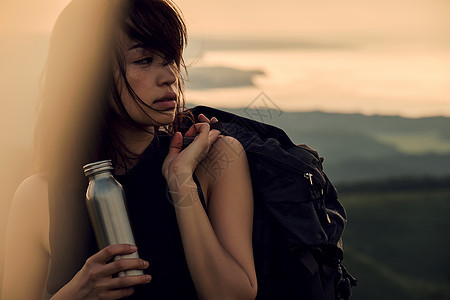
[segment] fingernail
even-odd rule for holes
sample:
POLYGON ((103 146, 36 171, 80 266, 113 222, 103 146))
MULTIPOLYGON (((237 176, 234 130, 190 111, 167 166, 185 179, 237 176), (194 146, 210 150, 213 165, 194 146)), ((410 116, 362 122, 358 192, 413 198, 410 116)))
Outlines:
POLYGON ((149 263, 148 261, 143 261, 144 266, 146 267, 150 264, 149 263))
POLYGON ((151 279, 151 276, 149 275, 145 275, 145 279, 148 283, 151 279))
POLYGON ((217 121, 219 120, 215 117, 214 117, 210 120, 213 121, 217 121))
POLYGON ((137 247, 133 245, 130 245, 130 250, 132 251, 136 251, 137 249, 137 247))

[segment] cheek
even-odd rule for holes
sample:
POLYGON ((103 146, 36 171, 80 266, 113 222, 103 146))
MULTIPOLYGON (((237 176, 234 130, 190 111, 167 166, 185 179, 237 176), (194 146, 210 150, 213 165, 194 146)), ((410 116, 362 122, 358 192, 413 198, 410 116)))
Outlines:
MULTIPOLYGON (((151 72, 143 70, 130 70, 127 74, 127 80, 133 91, 143 100, 149 96, 148 93, 152 90, 153 86, 154 79, 151 72)), ((129 91, 125 86, 126 91, 124 93, 129 91)))
POLYGON ((125 107, 127 107, 127 103, 134 99, 133 98, 127 86, 127 83, 133 90, 136 94, 136 85, 137 87, 139 81, 134 74, 129 74, 131 73, 127 72, 126 77, 126 82, 125 80, 120 72, 116 72, 115 77, 115 79, 117 91, 125 107))
POLYGON ((135 103, 134 99, 129 92, 123 79, 119 72, 115 72, 115 78, 114 78, 116 86, 111 89, 109 97, 109 103, 113 111, 119 116, 123 116, 123 109, 125 109, 128 114, 132 115, 133 111, 133 103, 135 103), (115 98, 119 95, 119 99, 115 98))

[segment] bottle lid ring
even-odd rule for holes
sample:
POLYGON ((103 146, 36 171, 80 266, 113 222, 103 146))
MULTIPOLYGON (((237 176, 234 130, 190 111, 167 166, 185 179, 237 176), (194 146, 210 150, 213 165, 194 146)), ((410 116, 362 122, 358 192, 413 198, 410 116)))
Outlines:
POLYGON ((97 173, 108 171, 110 171, 114 169, 112 165, 112 161, 110 160, 102 160, 104 161, 99 161, 87 164, 84 167, 83 165, 83 169, 86 177, 97 173))

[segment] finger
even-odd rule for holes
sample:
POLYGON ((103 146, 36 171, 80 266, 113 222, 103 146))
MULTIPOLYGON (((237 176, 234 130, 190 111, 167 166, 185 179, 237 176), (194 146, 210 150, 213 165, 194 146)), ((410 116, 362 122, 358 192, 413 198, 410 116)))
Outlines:
POLYGON ((193 125, 189 128, 189 129, 185 134, 185 136, 189 137, 194 135, 198 133, 207 132, 209 131, 210 127, 208 123, 197 123, 193 125))
POLYGON ((199 116, 198 114, 198 119, 201 123, 202 122, 210 123, 210 121, 204 114, 200 114, 199 116))
POLYGON ((209 137, 209 144, 211 145, 215 143, 219 137, 221 133, 220 131, 212 129, 209 133, 208 139, 209 137))
POLYGON ((210 123, 214 123, 218 122, 218 119, 215 117, 211 117, 213 118, 209 119, 203 114, 199 114, 198 116, 198 120, 201 122, 210 123))
POLYGON ((169 150, 168 155, 172 154, 176 154, 180 152, 182 148, 183 138, 182 134, 180 132, 176 132, 172 138, 169 148, 169 150))
POLYGON ((97 263, 101 263, 105 264, 115 256, 120 255, 133 253, 137 251, 137 247, 133 245, 127 244, 118 244, 114 245, 110 245, 104 248, 92 256, 91 256, 90 260, 97 263))
POLYGON ((110 276, 114 274, 116 274, 122 271, 131 270, 137 270, 135 269, 142 270, 148 268, 149 264, 147 261, 140 259, 119 259, 115 261, 110 263, 109 263, 104 266, 103 265, 100 271, 98 272, 100 276, 110 276))
POLYGON ((133 276, 128 276, 112 278, 104 282, 103 288, 108 289, 120 289, 129 287, 137 285, 145 284, 151 281, 152 277, 149 275, 143 274, 145 275, 133 276))

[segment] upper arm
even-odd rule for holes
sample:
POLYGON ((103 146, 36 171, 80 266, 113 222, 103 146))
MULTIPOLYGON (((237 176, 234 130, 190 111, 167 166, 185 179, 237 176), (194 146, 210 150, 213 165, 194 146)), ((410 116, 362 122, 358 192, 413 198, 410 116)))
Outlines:
POLYGON ((41 177, 34 175, 23 182, 18 188, 14 196, 12 203, 8 221, 5 252, 5 260, 2 293, 3 299, 38 299, 42 297, 47 276, 49 257, 48 232, 49 224, 48 199, 47 182, 41 177))
POLYGON ((210 150, 205 168, 202 168, 200 176, 208 178, 207 193, 207 212, 212 226, 220 243, 225 249, 247 273, 252 286, 256 287, 256 275, 254 267, 252 244, 253 206, 253 195, 250 174, 246 154, 241 144, 235 138, 228 137, 220 137, 210 150))

